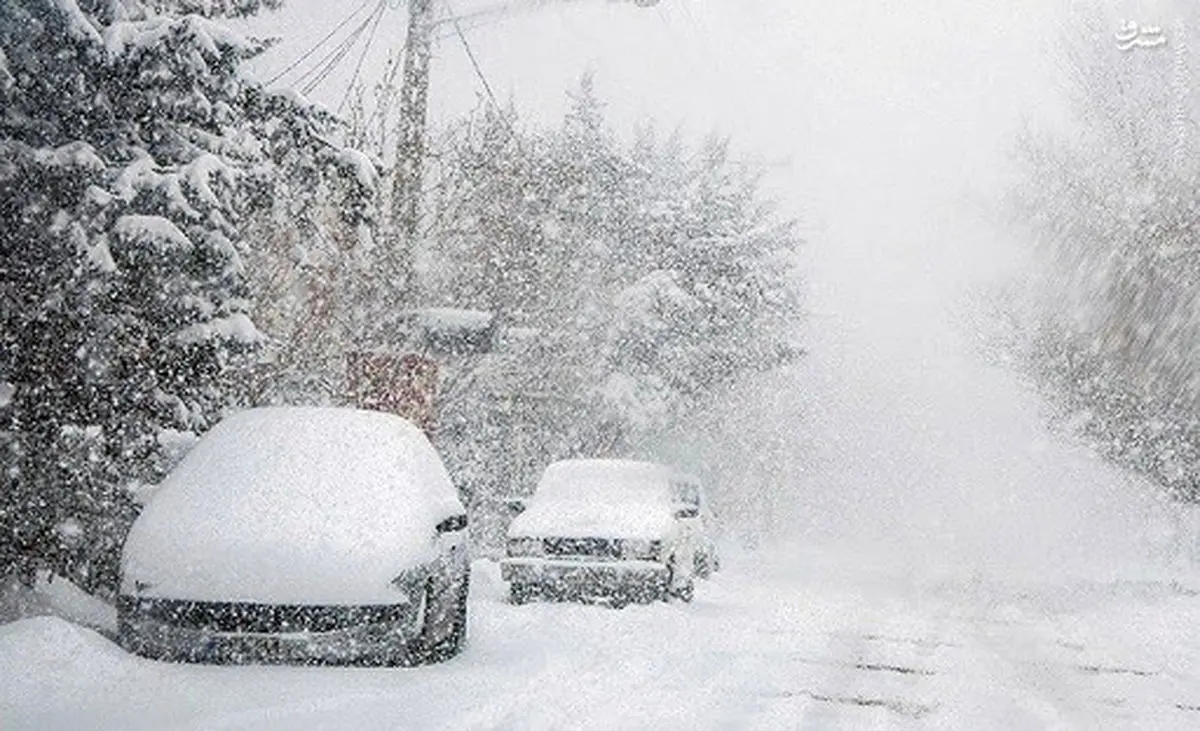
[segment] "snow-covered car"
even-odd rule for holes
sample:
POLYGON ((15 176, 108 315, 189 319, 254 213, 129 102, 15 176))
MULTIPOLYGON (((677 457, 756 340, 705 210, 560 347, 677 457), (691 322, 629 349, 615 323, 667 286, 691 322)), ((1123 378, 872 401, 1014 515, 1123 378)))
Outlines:
POLYGON ((172 471, 135 521, 124 545, 118 615, 120 644, 129 651, 152 658, 194 662, 407 665, 448 658, 460 649, 466 633, 469 578, 465 512, 441 460, 422 432, 405 419, 386 413, 350 409, 277 407, 246 410, 229 417, 210 430, 172 471))
POLYGON ((509 583, 511 602, 520 604, 540 596, 575 598, 603 598, 615 605, 675 597, 689 602, 693 594, 697 551, 706 545, 696 481, 661 464, 614 459, 560 460, 547 468, 524 512, 511 523, 507 535, 505 558, 501 562, 502 578, 509 583))

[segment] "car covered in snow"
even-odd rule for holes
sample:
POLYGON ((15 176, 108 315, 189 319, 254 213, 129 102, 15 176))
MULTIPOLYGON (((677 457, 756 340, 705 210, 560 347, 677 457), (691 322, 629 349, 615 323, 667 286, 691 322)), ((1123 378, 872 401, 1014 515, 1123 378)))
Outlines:
POLYGON ((525 509, 510 525, 501 566, 502 578, 509 583, 511 602, 520 604, 538 597, 602 599, 616 605, 676 597, 689 602, 693 594, 698 552, 712 549, 703 521, 699 482, 662 464, 622 459, 579 459, 559 461, 547 467, 525 509))
POLYGON ((459 651, 466 633, 469 578, 465 512, 440 458, 421 431, 403 418, 387 413, 336 408, 270 407, 237 412, 212 428, 170 473, 134 523, 123 547, 118 615, 119 641, 127 650, 151 658, 191 662, 408 665, 447 658, 459 651))

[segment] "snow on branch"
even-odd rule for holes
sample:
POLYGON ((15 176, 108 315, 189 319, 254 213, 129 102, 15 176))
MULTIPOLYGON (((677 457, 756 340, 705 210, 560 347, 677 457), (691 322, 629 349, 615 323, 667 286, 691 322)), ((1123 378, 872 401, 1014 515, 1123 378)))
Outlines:
POLYGON ((265 340, 265 336, 245 313, 233 313, 233 314, 202 323, 197 323, 182 330, 176 337, 177 341, 182 344, 194 344, 217 340, 233 341, 247 345, 257 344, 265 340))
MULTIPOLYGON (((131 203, 141 191, 155 191, 164 195, 169 210, 179 212, 192 219, 198 219, 202 216, 187 200, 178 173, 165 173, 158 170, 154 161, 147 152, 141 151, 136 159, 122 170, 113 184, 115 194, 124 201, 131 203)), ((189 176, 193 173, 185 165, 184 173, 189 176)))
POLYGON ((100 34, 74 0, 51 0, 51 4, 56 7, 65 22, 65 29, 69 36, 77 40, 102 46, 102 40, 100 34))
POLYGON ((187 182, 188 186, 198 197, 203 204, 219 209, 223 204, 211 186, 214 177, 218 177, 228 184, 233 182, 235 175, 233 170, 223 161, 215 155, 204 153, 189 163, 181 167, 180 174, 187 182))
POLYGON ((113 228, 113 234, 120 240, 131 243, 146 244, 159 253, 166 253, 174 251, 189 251, 194 248, 193 243, 174 223, 164 217, 151 215, 124 215, 118 218, 113 228))
MULTIPOLYGON (((157 16, 144 20, 115 22, 105 30, 103 42, 111 60, 132 53, 140 53, 158 48, 173 37, 181 37, 189 39, 205 58, 212 59, 220 58, 225 52, 244 57, 255 53, 261 48, 258 44, 216 22, 197 15, 190 15, 183 18, 157 16)), ((193 63, 202 62, 202 58, 195 58, 193 63)), ((72 0, 59 0, 66 3, 72 0)))
POLYGON ((636 282, 618 293, 615 303, 618 317, 632 325, 654 329, 665 327, 664 317, 694 312, 701 305, 696 298, 684 290, 679 281, 678 272, 666 270, 656 270, 644 276, 636 282))
POLYGON ((368 190, 375 191, 378 186, 378 171, 376 165, 366 154, 354 149, 344 148, 339 151, 336 159, 339 164, 352 171, 359 185, 368 190))
POLYGON ((15 83, 15 79, 9 69, 8 64, 7 57, 3 49, 0 47, 0 91, 6 91, 12 88, 15 83))
POLYGON ((35 154, 35 160, 41 165, 72 170, 80 169, 92 172, 101 172, 106 169, 106 165, 91 145, 81 141, 76 141, 56 148, 37 150, 35 154))

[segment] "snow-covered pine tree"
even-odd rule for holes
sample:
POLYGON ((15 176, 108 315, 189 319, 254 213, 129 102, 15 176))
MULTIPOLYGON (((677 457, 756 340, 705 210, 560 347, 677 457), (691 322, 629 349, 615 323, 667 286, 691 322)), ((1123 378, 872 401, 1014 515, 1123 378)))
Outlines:
POLYGON ((214 17, 247 14, 276 3, 266 0, 5 0, 0 5, 0 385, 0 448, 4 465, 0 498, 0 567, 46 568, 70 575, 92 590, 111 591, 115 586, 118 548, 135 509, 129 487, 161 478, 172 447, 210 426, 235 400, 227 375, 240 356, 263 338, 247 314, 242 225, 249 212, 270 202, 288 152, 335 166, 354 163, 320 137, 324 119, 300 100, 266 93, 242 76, 239 65, 263 46, 228 31, 214 17))
POLYGON ((776 218, 771 203, 762 196, 758 172, 730 162, 728 141, 714 136, 685 158, 677 139, 669 138, 660 148, 648 137, 641 140, 639 170, 616 256, 617 261, 635 262, 611 299, 605 345, 609 373, 601 393, 628 423, 631 434, 643 439, 681 416, 680 412, 715 395, 739 377, 776 368, 801 352, 797 342, 801 312, 794 223, 776 218))

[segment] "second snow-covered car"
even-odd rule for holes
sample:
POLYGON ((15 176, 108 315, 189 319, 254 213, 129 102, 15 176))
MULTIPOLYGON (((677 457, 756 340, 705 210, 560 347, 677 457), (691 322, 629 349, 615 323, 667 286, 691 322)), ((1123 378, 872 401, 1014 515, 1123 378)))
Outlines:
POLYGON ((118 614, 120 643, 128 650, 151 658, 196 662, 405 665, 446 658, 458 652, 466 632, 469 576, 465 513, 442 462, 424 435, 408 421, 386 413, 330 408, 262 408, 237 413, 214 426, 169 475, 134 524, 124 546, 118 614))
POLYGON ((611 459, 557 461, 546 469, 526 510, 513 521, 508 530, 505 557, 501 563, 502 578, 509 583, 511 601, 521 603, 540 596, 602 598, 616 605, 674 597, 690 602, 693 593, 697 551, 704 544, 700 508, 693 496, 698 494, 698 482, 665 466, 651 462, 611 459))

